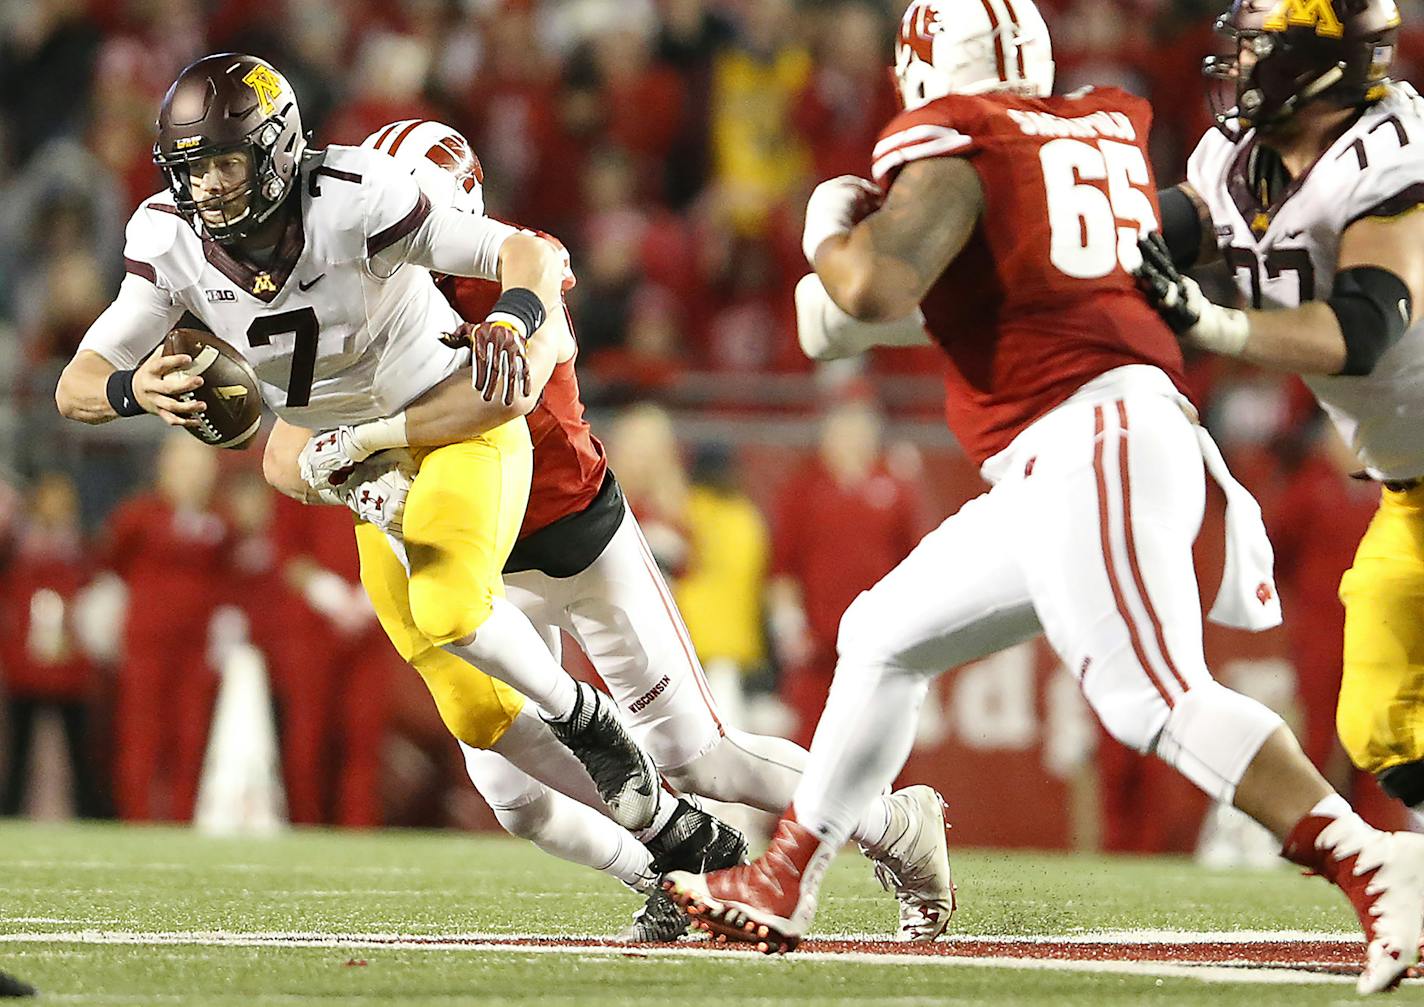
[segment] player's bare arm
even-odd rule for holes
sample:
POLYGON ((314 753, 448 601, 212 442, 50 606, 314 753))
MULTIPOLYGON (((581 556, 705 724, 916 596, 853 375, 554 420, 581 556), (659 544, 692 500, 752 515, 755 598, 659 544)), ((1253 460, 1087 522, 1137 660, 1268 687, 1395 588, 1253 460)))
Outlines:
POLYGON ((1263 366, 1299 374, 1360 376, 1370 374, 1379 360, 1417 318, 1424 291, 1424 214, 1413 211, 1390 218, 1365 218, 1349 226, 1342 235, 1335 283, 1328 300, 1308 302, 1292 309, 1242 310, 1222 307, 1206 300, 1195 283, 1177 272, 1164 242, 1156 234, 1142 243, 1144 262, 1137 275, 1144 291, 1187 344, 1233 357, 1263 366))
MULTIPOLYGON (((472 377, 478 367, 463 368, 442 380, 396 416, 313 435, 308 431, 269 440, 263 470, 272 485, 288 495, 306 499, 289 480, 294 473, 306 489, 323 489, 332 482, 332 476, 380 451, 398 447, 439 447, 479 436, 529 412, 539 400, 556 364, 572 357, 574 344, 563 309, 541 326, 526 348, 528 367, 523 371, 509 366, 503 373, 506 385, 513 388, 518 375, 520 390, 508 395, 487 395, 472 377)), ((450 338, 470 340, 473 354, 482 354, 482 346, 505 327, 485 322, 478 325, 464 324, 450 338)))
POLYGON ((963 158, 930 158, 909 163, 895 179, 882 206, 846 232, 828 236, 813 253, 816 270, 833 301, 850 315, 863 321, 888 322, 910 315, 969 239, 984 209, 982 185, 974 168, 963 158))
POLYGON ((195 416, 206 408, 201 401, 181 401, 178 396, 202 386, 202 377, 187 374, 184 369, 193 362, 187 355, 151 355, 132 371, 120 371, 99 354, 89 350, 81 350, 63 370, 54 396, 60 413, 66 418, 89 424, 106 423, 121 416, 147 412, 158 416, 171 426, 197 426, 195 416))
POLYGON ((1209 264, 1220 258, 1221 254, 1217 243, 1210 209, 1202 198, 1188 182, 1183 181, 1158 193, 1161 212, 1160 229, 1175 264, 1180 270, 1209 264))

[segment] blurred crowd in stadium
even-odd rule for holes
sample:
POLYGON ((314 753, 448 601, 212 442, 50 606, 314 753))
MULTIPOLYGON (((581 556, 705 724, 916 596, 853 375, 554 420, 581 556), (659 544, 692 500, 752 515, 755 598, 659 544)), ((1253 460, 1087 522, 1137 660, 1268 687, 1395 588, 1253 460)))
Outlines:
MULTIPOLYGON (((279 711, 288 799, 294 821, 362 825, 450 820, 445 790, 400 775, 458 763, 414 677, 402 672, 359 595, 348 515, 278 500, 261 482, 254 456, 218 454, 149 422, 88 429, 60 423, 51 403, 56 374, 121 279, 124 220, 161 183, 149 159, 157 102, 182 66, 207 51, 250 51, 273 61, 295 84, 318 143, 355 143, 389 121, 419 115, 462 128, 484 164, 491 212, 560 235, 572 253, 579 284, 571 294, 585 392, 620 479, 669 573, 705 664, 730 697, 750 678, 780 693, 788 731, 806 743, 829 681, 838 613, 974 487, 937 418, 940 396, 932 351, 900 351, 816 373, 796 348, 791 289, 804 272, 799 235, 804 199, 819 178, 867 171, 871 145, 896 105, 887 71, 897 0, 89 0, 29 0, 0 7, 0 694, 1 815, 23 810, 33 726, 52 707, 69 738, 75 812, 135 819, 187 817, 192 808, 223 647, 244 634, 266 655, 279 711)), ((1333 591, 1376 501, 1372 485, 1352 484, 1299 388, 1219 361, 1192 366, 1198 401, 1241 476, 1262 498, 1275 539, 1305 744, 1315 760, 1338 771, 1332 720, 1342 618, 1333 591)), ((1114 82, 1155 100, 1153 150, 1160 181, 1173 181, 1209 119, 1198 62, 1212 47, 1216 0, 1045 0, 1062 89, 1114 82)), ((1151 847, 1129 827, 1138 764, 1106 746, 1100 755, 1108 847, 1151 847)), ((1420 22, 1407 14, 1401 77, 1420 51, 1420 22)))

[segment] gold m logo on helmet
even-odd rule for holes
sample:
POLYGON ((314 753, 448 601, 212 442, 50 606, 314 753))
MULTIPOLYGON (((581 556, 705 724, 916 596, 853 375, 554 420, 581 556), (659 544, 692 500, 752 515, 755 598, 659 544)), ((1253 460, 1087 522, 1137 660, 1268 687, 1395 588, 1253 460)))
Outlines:
POLYGON ((1265 31, 1285 31, 1289 26, 1312 27, 1317 35, 1330 38, 1342 38, 1343 26, 1332 5, 1331 0, 1282 0, 1261 25, 1265 31))
POLYGON ((278 289, 267 272, 261 272, 255 278, 253 282, 252 291, 253 295, 259 295, 265 293, 275 293, 278 289))
POLYGON ((255 92, 261 111, 265 115, 271 114, 275 107, 276 99, 280 96, 283 85, 281 80, 270 67, 259 65, 252 68, 242 79, 243 83, 249 85, 255 92))

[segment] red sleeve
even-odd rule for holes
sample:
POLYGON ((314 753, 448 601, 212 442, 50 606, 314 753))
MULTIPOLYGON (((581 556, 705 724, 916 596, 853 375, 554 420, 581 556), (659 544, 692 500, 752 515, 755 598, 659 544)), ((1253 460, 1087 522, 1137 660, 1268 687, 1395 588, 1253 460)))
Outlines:
POLYGON ((965 96, 951 95, 914 110, 903 112, 892 120, 881 133, 872 152, 872 178, 886 190, 900 169, 910 162, 930 157, 971 155, 980 149, 973 135, 973 106, 965 96))

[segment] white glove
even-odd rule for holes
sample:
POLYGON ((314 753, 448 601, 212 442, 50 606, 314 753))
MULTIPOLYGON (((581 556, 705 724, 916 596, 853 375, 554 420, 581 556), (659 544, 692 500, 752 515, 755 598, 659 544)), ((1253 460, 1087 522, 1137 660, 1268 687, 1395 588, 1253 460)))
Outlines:
POLYGON ((303 448, 299 458, 300 473, 306 483, 315 489, 344 483, 356 465, 377 452, 407 445, 405 413, 400 413, 392 417, 355 426, 345 425, 314 435, 303 448))
POLYGON ((343 503, 362 520, 369 522, 388 534, 399 536, 403 530, 403 513, 406 500, 417 471, 413 458, 409 452, 401 449, 390 449, 358 465, 340 489, 343 503))
POLYGON ((807 204, 803 234, 803 254, 814 269, 816 252, 825 240, 835 235, 848 233, 857 222, 878 206, 883 194, 873 183, 853 175, 844 175, 820 183, 810 196, 807 204))
POLYGON ((903 319, 890 322, 863 322, 848 314, 833 302, 819 277, 814 272, 802 278, 795 289, 798 342, 804 354, 812 360, 826 361, 855 356, 875 346, 898 347, 932 344, 926 331, 923 313, 917 308, 903 319))

